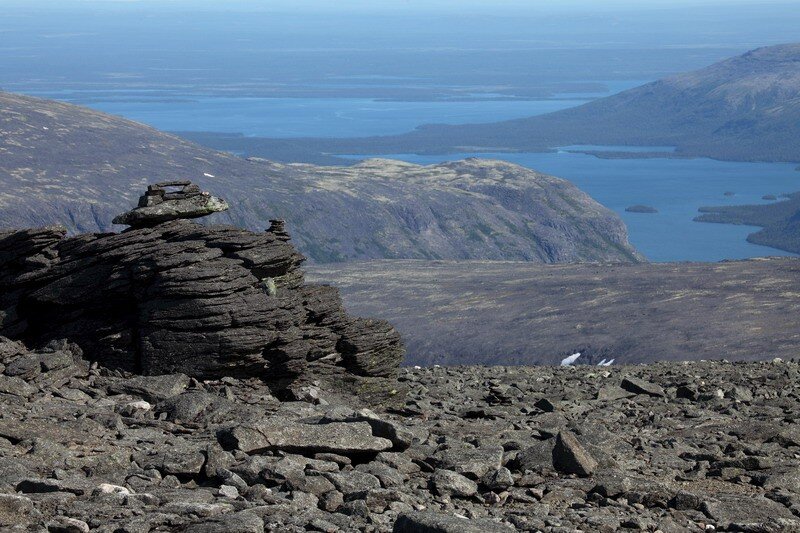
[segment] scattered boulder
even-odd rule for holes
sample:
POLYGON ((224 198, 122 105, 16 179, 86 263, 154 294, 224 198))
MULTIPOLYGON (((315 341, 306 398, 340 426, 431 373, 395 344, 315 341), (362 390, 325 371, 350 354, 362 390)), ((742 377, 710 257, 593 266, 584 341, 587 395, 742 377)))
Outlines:
POLYGON ((531 471, 535 472, 552 471, 554 467, 553 464, 554 450, 556 442, 555 438, 543 440, 535 440, 528 446, 519 452, 512 463, 515 469, 521 472, 531 471))
POLYGON ((24 380, 15 376, 4 376, 0 375, 0 393, 9 394, 25 398, 30 396, 36 392, 36 388, 30 385, 24 380))
POLYGON ((611 385, 603 385, 598 391, 596 399, 600 400, 617 401, 626 398, 634 397, 636 393, 631 392, 622 388, 622 387, 611 385))
POLYGON ((794 516, 791 511, 781 504, 765 498, 761 497, 720 494, 713 498, 706 499, 702 504, 702 511, 720 528, 728 529, 735 525, 739 527, 752 527, 761 524, 768 524, 778 519, 793 519, 794 516))
POLYGON ((188 386, 190 381, 189 377, 183 374, 167 374, 169 375, 147 376, 137 376, 115 384, 111 387, 111 391, 118 394, 128 394, 139 397, 154 403, 169 399, 182 393, 188 386))
POLYGON ((561 431, 556 438, 552 456, 553 465, 558 471, 585 477, 591 475, 597 467, 597 462, 584 448, 575 436, 575 435, 568 431, 561 431))
POLYGON ((264 520, 254 512, 250 511, 242 511, 213 518, 187 526, 183 531, 189 533, 264 533, 264 520))
POLYGON ((636 394, 644 394, 655 397, 663 397, 665 394, 663 388, 656 384, 650 383, 644 380, 632 377, 627 377, 621 381, 621 388, 629 392, 636 394))
POLYGON ((312 453, 327 452, 345 455, 382 452, 392 448, 392 442, 387 439, 373 436, 371 425, 365 422, 335 422, 324 424, 298 424, 288 420, 270 419, 256 424, 231 426, 221 431, 219 435, 220 444, 229 449, 237 449, 246 453, 258 453, 277 450, 302 453, 312 453))
POLYGON ((374 412, 368 409, 361 409, 357 411, 347 408, 339 407, 327 411, 321 421, 322 423, 335 422, 367 422, 371 428, 374 436, 385 438, 391 441, 394 449, 400 451, 404 450, 412 444, 414 436, 410 431, 395 423, 390 420, 382 418, 374 412))
POLYGON ((23 521, 38 517, 39 513, 35 508, 32 500, 26 496, 15 494, 0 494, 0 526, 9 526, 16 525, 23 521))
POLYGON ((393 533, 509 533, 515 530, 511 527, 486 519, 469 519, 465 517, 432 512, 416 512, 400 514, 393 527, 393 533))
POLYGON ((434 490, 441 495, 450 495, 467 498, 476 494, 478 490, 478 485, 473 481, 460 474, 449 470, 437 469, 432 476, 432 482, 434 490))
POLYGON ((512 473, 507 467, 501 467, 501 468, 491 472, 489 472, 482 478, 481 483, 483 486, 491 490, 503 491, 514 485, 514 478, 512 473))
POLYGON ((497 470, 501 466, 504 454, 502 446, 491 444, 475 446, 462 441, 456 441, 441 445, 431 457, 431 461, 440 468, 454 471, 475 480, 479 479, 491 471, 497 470))

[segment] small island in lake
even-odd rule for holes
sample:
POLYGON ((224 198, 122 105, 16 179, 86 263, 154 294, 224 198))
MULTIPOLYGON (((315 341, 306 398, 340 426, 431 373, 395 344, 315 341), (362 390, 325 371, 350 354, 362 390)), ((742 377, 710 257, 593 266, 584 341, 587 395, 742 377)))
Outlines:
POLYGON ((657 209, 651 206, 643 205, 634 205, 626 208, 624 211, 634 213, 641 213, 652 214, 659 213, 657 209))
POLYGON ((762 200, 774 201, 777 200, 777 196, 772 194, 768 194, 763 196, 762 195, 762 200))

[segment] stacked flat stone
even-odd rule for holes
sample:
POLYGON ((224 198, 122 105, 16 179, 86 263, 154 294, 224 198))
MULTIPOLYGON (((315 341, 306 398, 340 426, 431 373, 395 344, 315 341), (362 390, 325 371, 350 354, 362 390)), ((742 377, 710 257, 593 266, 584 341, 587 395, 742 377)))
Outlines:
POLYGON ((114 218, 113 224, 127 225, 135 227, 141 227, 150 226, 171 220, 196 218, 227 210, 229 206, 225 200, 212 196, 189 181, 167 181, 150 185, 145 193, 139 199, 138 207, 114 218))
MULTIPOLYGON (((404 353, 399 334, 385 321, 353 318, 345 314, 337 288, 306 284, 300 266, 305 259, 292 245, 281 223, 274 223, 271 230, 257 233, 229 226, 204 226, 185 219, 137 225, 119 234, 86 234, 68 238, 64 227, 50 227, 0 233, 0 335, 22 340, 35 347, 63 337, 80 345, 86 357, 107 367, 149 375, 180 372, 199 379, 258 377, 274 384, 279 390, 294 389, 315 381, 346 392, 357 392, 366 402, 380 403, 397 395, 396 373, 404 353)), ((173 182, 149 188, 137 210, 198 198, 195 189, 187 183, 179 193, 158 193, 173 182)))

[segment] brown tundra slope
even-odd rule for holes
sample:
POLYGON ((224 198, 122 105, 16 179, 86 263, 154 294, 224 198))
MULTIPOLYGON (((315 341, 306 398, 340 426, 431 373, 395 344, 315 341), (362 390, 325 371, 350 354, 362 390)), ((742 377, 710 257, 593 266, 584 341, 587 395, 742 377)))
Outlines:
POLYGON ((402 334, 408 348, 407 364, 559 364, 563 358, 578 352, 583 355, 575 362, 595 364, 614 359, 614 364, 677 360, 723 359, 747 360, 797 357, 800 351, 800 259, 782 258, 714 263, 603 264, 539 265, 515 262, 447 262, 389 261, 313 266, 310 278, 338 285, 350 312, 389 319, 402 334))

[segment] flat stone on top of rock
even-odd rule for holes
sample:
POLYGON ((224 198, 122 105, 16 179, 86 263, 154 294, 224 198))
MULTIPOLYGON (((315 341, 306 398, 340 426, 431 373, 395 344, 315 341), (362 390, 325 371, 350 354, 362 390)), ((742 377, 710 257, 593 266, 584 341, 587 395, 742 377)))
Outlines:
POLYGON ((168 181, 150 185, 144 195, 140 197, 138 206, 132 210, 117 216, 112 220, 113 224, 122 224, 137 227, 150 226, 171 220, 196 218, 227 210, 229 207, 226 201, 202 191, 198 186, 188 181, 168 181), (171 189, 180 186, 179 190, 171 189))

